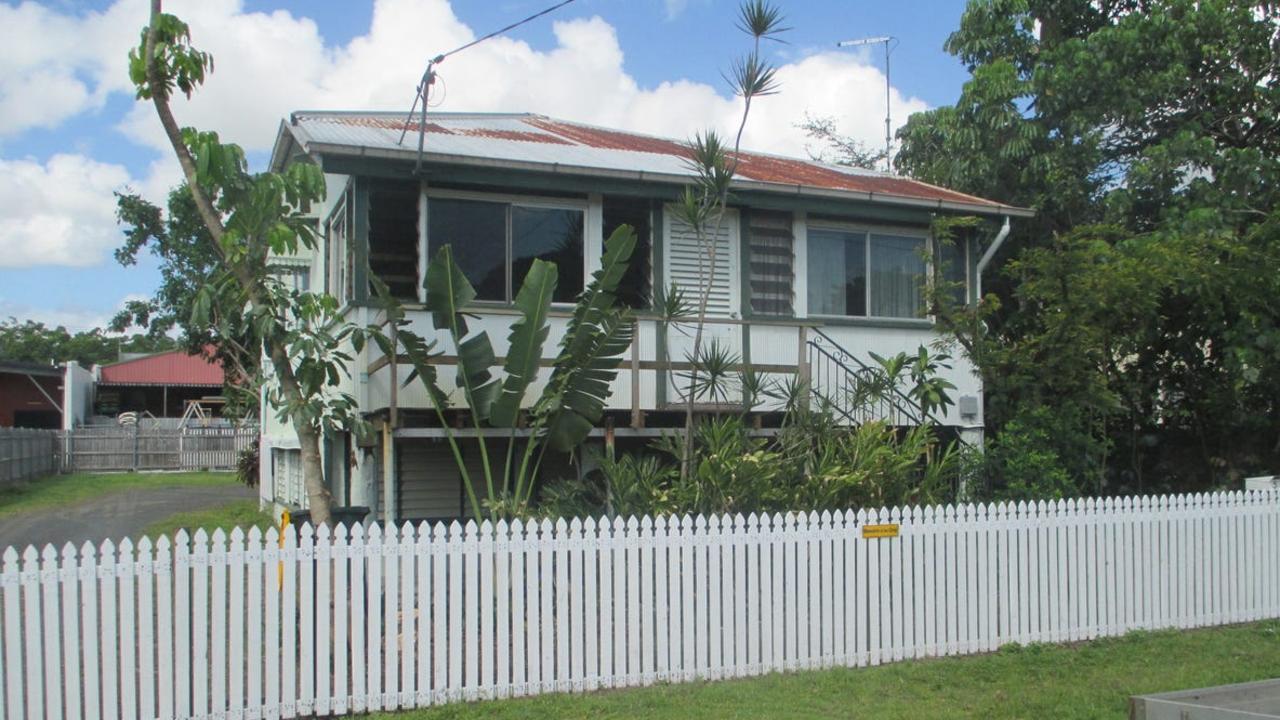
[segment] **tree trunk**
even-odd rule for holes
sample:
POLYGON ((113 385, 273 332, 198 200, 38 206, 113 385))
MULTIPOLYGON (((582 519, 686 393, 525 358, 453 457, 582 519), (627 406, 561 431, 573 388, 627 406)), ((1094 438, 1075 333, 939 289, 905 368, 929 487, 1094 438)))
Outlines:
MULTIPOLYGON (((174 117, 156 63, 155 49, 157 20, 162 11, 162 0, 152 0, 145 55, 148 59, 146 69, 147 81, 159 119, 180 164, 197 209, 209 232, 216 251, 243 289, 250 305, 257 309, 262 306, 261 292, 251 271, 228 260, 220 242, 225 232, 219 213, 198 181, 196 163, 182 139, 181 131, 174 117)), ((329 523, 331 519, 330 504, 331 496, 324 483, 320 454, 319 430, 293 416, 292 422, 300 444, 303 463, 304 482, 309 500, 311 516, 314 524, 329 523)), ((303 398, 285 348, 271 338, 263 339, 282 391, 292 406, 301 407, 303 398)))
POLYGON ((312 523, 317 526, 322 524, 331 525, 331 493, 324 483, 320 444, 320 434, 312 427, 295 421, 294 426, 300 445, 305 489, 308 500, 312 523))

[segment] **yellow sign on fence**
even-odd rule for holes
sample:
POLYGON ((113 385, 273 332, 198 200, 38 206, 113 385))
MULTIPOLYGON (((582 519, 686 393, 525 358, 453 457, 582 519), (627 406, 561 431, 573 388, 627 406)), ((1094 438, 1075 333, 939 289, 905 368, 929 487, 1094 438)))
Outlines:
POLYGON ((899 524, 871 524, 862 526, 862 538, 894 538, 899 536, 899 524))

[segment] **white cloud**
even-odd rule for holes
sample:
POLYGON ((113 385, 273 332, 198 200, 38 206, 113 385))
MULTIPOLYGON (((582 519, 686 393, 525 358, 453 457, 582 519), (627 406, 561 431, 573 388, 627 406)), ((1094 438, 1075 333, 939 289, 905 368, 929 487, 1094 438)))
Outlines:
POLYGON ((122 166, 97 162, 82 155, 58 154, 43 163, 27 160, 0 160, 0 267, 25 267, 44 264, 54 265, 87 266, 100 261, 105 251, 119 243, 120 234, 115 221, 115 199, 112 193, 128 183, 130 175, 122 166))
MULTIPOLYGON (((215 130, 253 152, 270 150, 280 121, 296 109, 407 109, 429 55, 473 40, 476 34, 456 17, 448 0, 377 0, 369 30, 341 46, 326 43, 314 21, 285 12, 245 13, 241 0, 170 0, 165 7, 190 23, 194 43, 215 55, 215 71, 192 100, 174 100, 179 122, 215 130)), ((644 88, 628 73, 615 29, 600 17, 554 22, 555 47, 542 51, 510 38, 495 38, 447 60, 440 66, 439 111, 532 111, 560 118, 684 139, 709 126, 730 135, 736 128, 742 105, 723 88, 679 78, 644 88)), ((121 166, 98 163, 82 155, 60 155, 43 164, 26 160, 0 160, 0 267, 42 264, 89 265, 102 260, 119 239, 111 191, 127 183, 157 201, 180 176, 149 104, 139 102, 117 123, 120 132, 159 151, 145 178, 130 178, 121 166)), ((108 94, 129 91, 124 60, 147 16, 146 0, 119 0, 103 12, 70 16, 31 2, 15 7, 0 4, 0 26, 6 27, 6 52, 0 55, 0 139, 35 126, 51 127, 72 114, 101 106, 108 94)), ((743 139, 745 148, 803 157, 807 140, 796 126, 807 113, 835 117, 838 129, 876 148, 883 142, 884 77, 865 54, 828 51, 780 61, 781 93, 756 102, 743 139)), ((894 124, 926 105, 893 90, 894 124)))
MULTIPOLYGON (((369 30, 341 47, 327 44, 314 22, 285 12, 247 13, 237 0, 173 1, 165 7, 190 23, 194 43, 215 56, 215 72, 193 99, 176 98, 175 111, 181 123, 211 128, 250 150, 269 150, 281 119, 297 109, 409 109, 414 88, 431 54, 475 39, 476 33, 457 18, 448 0, 377 0, 369 30)), ((684 138, 709 125, 727 133, 736 128, 741 104, 723 88, 677 78, 642 89, 627 70, 615 30, 604 19, 594 18, 554 22, 555 47, 544 51, 508 38, 495 38, 447 60, 440 66, 439 111, 529 111, 588 123, 684 138)), ((875 146, 883 136, 883 75, 864 53, 830 51, 784 60, 779 72, 783 92, 757 103, 744 140, 751 149, 803 156, 804 136, 795 126, 808 113, 835 116, 839 129, 875 146)), ((92 55, 102 62, 95 76, 110 90, 124 89, 123 58, 146 14, 141 0, 121 0, 103 15, 84 18, 116 39, 100 38, 92 55)), ((164 151, 165 141, 150 105, 138 103, 117 127, 129 137, 164 151)), ((895 125, 926 104, 893 91, 895 125)), ((80 103, 71 85, 63 106, 80 103)), ((49 19, 50 32, 68 31, 49 19)), ((60 105, 47 108, 46 115, 56 116, 60 105)), ((105 91, 95 86, 93 97, 105 91)))
MULTIPOLYGON (((62 327, 74 332, 106 327, 116 312, 124 308, 126 303, 136 300, 147 300, 147 297, 139 294, 127 294, 116 303, 113 309, 105 310, 101 308, 91 309, 75 306, 39 307, 5 298, 0 295, 0 322, 13 318, 22 323, 29 320, 42 323, 51 328, 62 327)), ((143 330, 137 327, 126 329, 126 334, 143 330)))

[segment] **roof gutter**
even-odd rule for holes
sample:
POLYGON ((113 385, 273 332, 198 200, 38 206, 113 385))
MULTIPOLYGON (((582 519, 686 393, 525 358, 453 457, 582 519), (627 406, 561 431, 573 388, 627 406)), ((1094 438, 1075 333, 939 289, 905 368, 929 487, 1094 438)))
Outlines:
POLYGON ((976 288, 978 301, 980 302, 982 298, 982 278, 983 272, 1005 241, 1010 231, 1010 216, 1005 214, 1001 228, 978 262, 976 270, 976 288))

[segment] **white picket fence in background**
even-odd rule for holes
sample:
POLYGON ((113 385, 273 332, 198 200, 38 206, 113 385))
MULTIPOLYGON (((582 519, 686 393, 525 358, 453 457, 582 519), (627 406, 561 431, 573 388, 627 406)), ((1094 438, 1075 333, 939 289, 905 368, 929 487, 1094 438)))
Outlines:
POLYGON ((1154 628, 1218 625, 1280 616, 1280 492, 1258 492, 801 515, 446 525, 342 531, 331 540, 306 525, 299 532, 178 535, 177 540, 3 552, 1 601, 0 713, 9 718, 277 718, 409 708, 457 701, 737 676, 989 651, 1009 642, 1065 642, 1154 628), (864 538, 864 526, 899 523, 898 537, 864 538))

